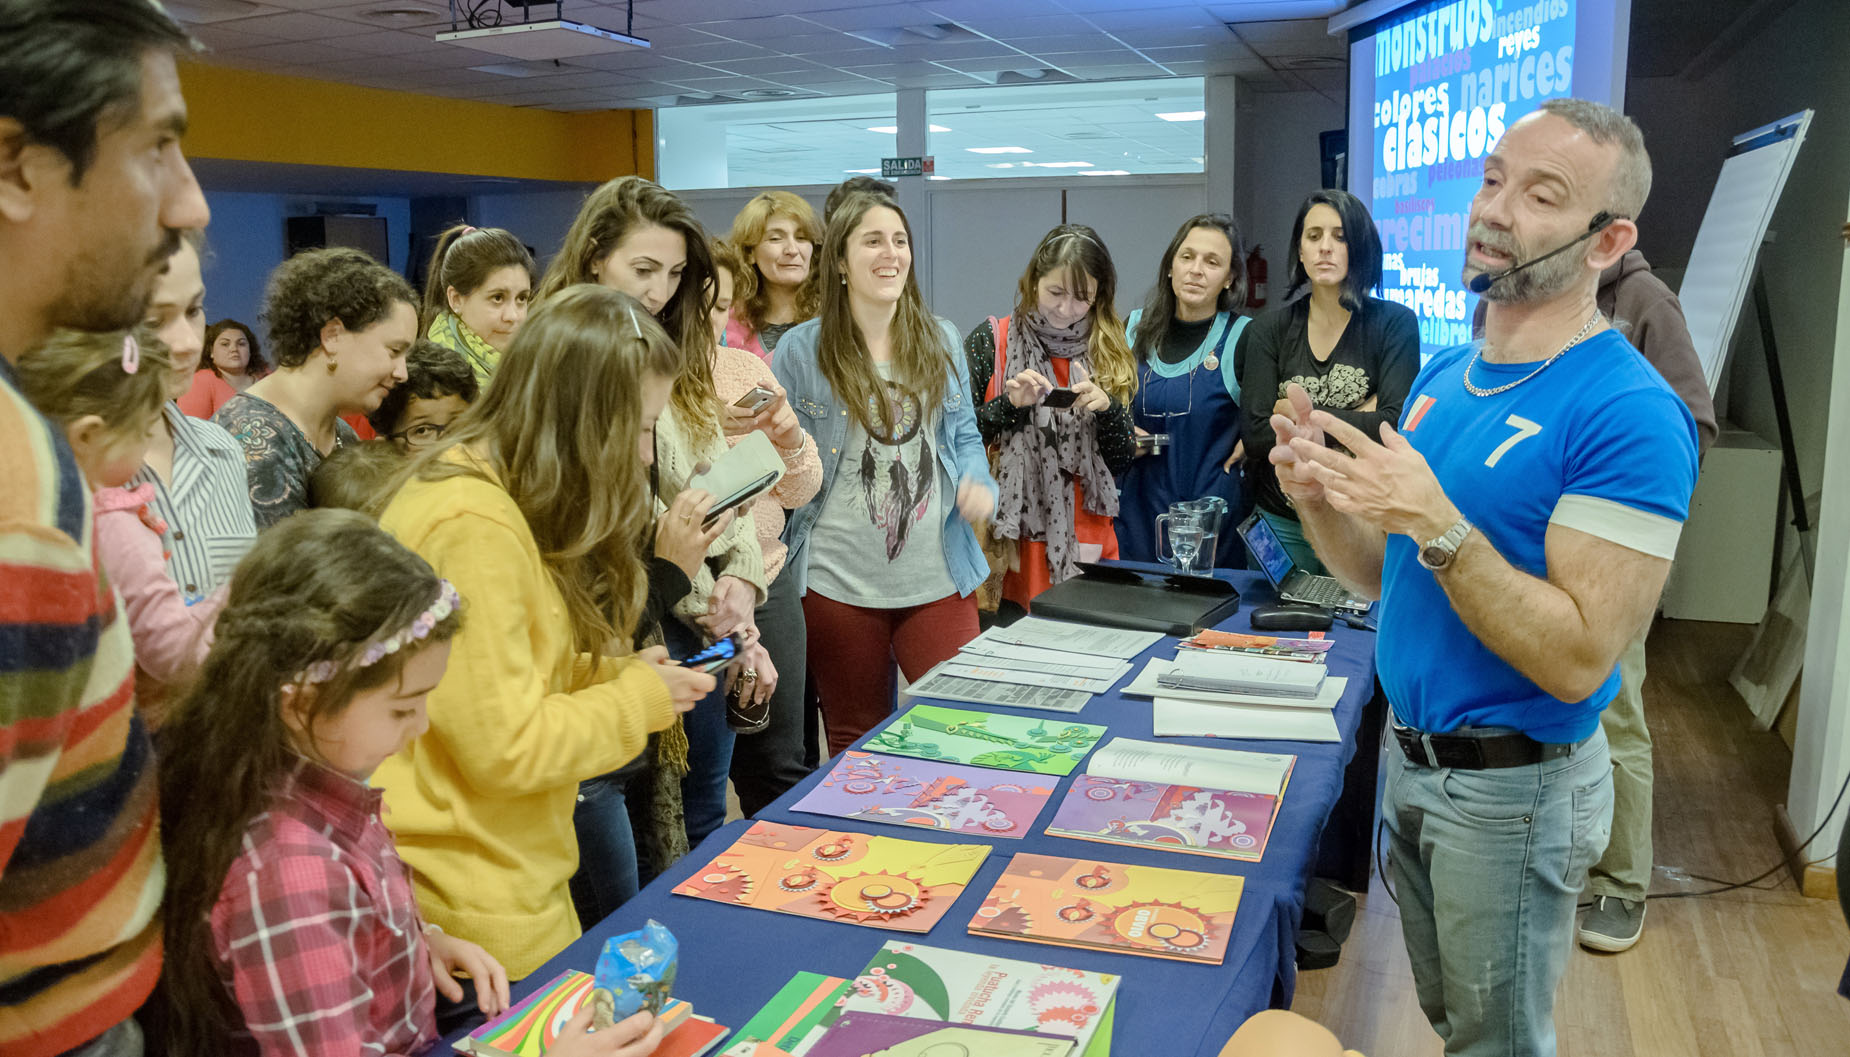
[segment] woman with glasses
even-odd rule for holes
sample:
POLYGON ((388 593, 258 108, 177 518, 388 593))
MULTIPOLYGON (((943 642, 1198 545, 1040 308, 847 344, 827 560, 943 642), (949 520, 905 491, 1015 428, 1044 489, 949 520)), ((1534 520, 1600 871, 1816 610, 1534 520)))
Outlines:
MULTIPOLYGON (((1137 363, 1136 393, 1131 402, 1138 454, 1121 478, 1116 537, 1123 560, 1156 561, 1155 517, 1168 511, 1172 503, 1210 497, 1225 498, 1234 524, 1243 514, 1245 497, 1240 470, 1240 388, 1234 368, 1235 348, 1249 319, 1238 314, 1247 296, 1241 237, 1235 221, 1227 214, 1201 214, 1184 222, 1163 254, 1157 281, 1144 306, 1131 314, 1126 331, 1137 363)), ((1236 552, 1222 546, 1214 565, 1238 565, 1236 552)))
POLYGON ((478 396, 479 386, 473 366, 460 351, 421 338, 406 356, 406 380, 393 388, 367 418, 378 435, 391 441, 401 453, 413 454, 435 445, 478 396))

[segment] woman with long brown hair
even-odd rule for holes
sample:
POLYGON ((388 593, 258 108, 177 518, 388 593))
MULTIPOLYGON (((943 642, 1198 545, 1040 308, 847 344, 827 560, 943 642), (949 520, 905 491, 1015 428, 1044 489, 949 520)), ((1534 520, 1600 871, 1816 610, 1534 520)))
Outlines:
MULTIPOLYGON (((541 302, 572 281, 594 283, 632 295, 661 323, 683 356, 669 403, 656 427, 655 504, 658 515, 682 507, 676 517, 687 518, 688 482, 701 467, 726 454, 710 352, 713 266, 706 235, 684 202, 652 181, 629 175, 609 182, 589 195, 540 287, 541 302)), ((693 653, 707 643, 734 634, 745 646, 736 665, 741 678, 752 673, 768 693, 777 681, 775 667, 759 643, 754 611, 766 598, 766 575, 754 522, 748 514, 727 525, 692 571, 691 586, 662 625, 664 640, 676 657, 693 653)), ((726 780, 735 738, 727 722, 725 694, 717 693, 686 716, 687 770, 679 783, 687 844, 696 844, 726 820, 726 780)), ((664 867, 679 845, 669 844, 644 869, 664 867)))
POLYGON ((786 334, 772 368, 822 455, 823 486, 815 500, 793 514, 784 536, 790 552, 783 575, 798 577, 812 646, 810 667, 818 684, 831 754, 840 752, 882 719, 892 707, 895 660, 910 680, 950 656, 978 631, 974 592, 989 572, 971 523, 985 521, 995 508, 995 494, 952 324, 933 317, 923 302, 912 267, 912 232, 904 215, 889 199, 860 193, 847 198, 832 216, 822 247, 823 296, 820 316, 786 334))
POLYGON ((976 418, 985 442, 997 448, 1000 495, 994 535, 1014 544, 1013 560, 1003 577, 1001 597, 1025 610, 1034 595, 1078 573, 1076 562, 1118 558, 1119 550, 1112 522, 1119 506, 1114 475, 1128 467, 1134 455, 1130 403, 1135 365, 1115 308, 1116 271, 1108 251, 1092 227, 1060 224, 1041 239, 1021 277, 1012 315, 987 320, 972 330, 964 342, 972 392, 983 394, 976 418))
POLYGON ((752 198, 735 217, 728 240, 748 261, 736 278, 733 305, 724 334, 723 345, 748 351, 769 364, 779 341, 790 328, 816 315, 820 301, 819 280, 812 260, 823 230, 810 204, 792 192, 771 189, 752 198))
POLYGON ((675 667, 660 650, 630 654, 631 635, 644 607, 645 579, 638 543, 648 522, 647 469, 652 457, 652 429, 679 361, 679 352, 641 306, 618 293, 587 286, 562 291, 531 314, 502 359, 493 385, 444 435, 442 444, 419 454, 383 510, 380 524, 425 559, 471 603, 471 618, 457 639, 448 674, 430 697, 430 731, 379 768, 374 783, 384 789, 399 847, 417 880, 420 905, 431 922, 487 948, 515 978, 524 977, 580 933, 567 885, 579 861, 572 823, 579 781, 619 768, 642 751, 648 737, 713 688, 711 676, 675 667))

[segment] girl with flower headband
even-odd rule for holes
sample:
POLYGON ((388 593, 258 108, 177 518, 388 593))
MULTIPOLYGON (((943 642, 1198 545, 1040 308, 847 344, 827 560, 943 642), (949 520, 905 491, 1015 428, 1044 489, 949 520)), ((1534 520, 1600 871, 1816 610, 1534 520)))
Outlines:
POLYGON ((458 224, 440 234, 429 262, 421 315, 425 337, 465 356, 481 385, 487 386, 503 353, 527 315, 537 274, 533 255, 517 236, 501 228, 480 228, 458 224))
POLYGON ((94 493, 96 551, 126 612, 137 658, 137 705, 148 725, 158 726, 169 689, 190 679, 210 642, 210 626, 222 596, 212 596, 190 607, 165 569, 162 539, 166 527, 150 508, 153 487, 122 488, 141 468, 169 392, 170 360, 166 345, 144 328, 136 333, 59 331, 20 358, 17 368, 21 390, 45 415, 63 427, 77 461, 94 493))
MULTIPOLYGON (((436 1045, 435 995, 463 996, 456 972, 467 972, 482 1013, 495 1015, 509 1003, 507 973, 487 951, 424 922, 368 776, 427 729, 425 698, 443 677, 463 613, 457 589, 366 517, 352 511, 315 510, 299 513, 266 533, 238 567, 202 677, 172 716, 161 772, 162 833, 168 862, 165 984, 170 1006, 168 1052, 313 1055, 362 1052, 421 1053, 436 1045)), ((660 1033, 646 1016, 591 1036, 586 1014, 550 1053, 646 1055, 660 1033)))

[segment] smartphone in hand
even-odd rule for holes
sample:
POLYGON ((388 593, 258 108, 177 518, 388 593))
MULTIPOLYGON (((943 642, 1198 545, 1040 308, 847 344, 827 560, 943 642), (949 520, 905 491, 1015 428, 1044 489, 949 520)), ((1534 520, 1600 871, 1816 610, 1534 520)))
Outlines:
POLYGON ((747 410, 755 414, 761 410, 776 398, 775 392, 762 386, 755 386, 734 402, 734 406, 747 410))
POLYGON ((683 667, 711 674, 725 667, 735 659, 738 653, 738 642, 736 636, 728 635, 709 646, 679 661, 683 667))
POLYGON ((1048 392, 1041 402, 1043 406, 1056 409, 1063 409, 1072 407, 1078 398, 1075 390, 1071 388, 1056 388, 1048 392))

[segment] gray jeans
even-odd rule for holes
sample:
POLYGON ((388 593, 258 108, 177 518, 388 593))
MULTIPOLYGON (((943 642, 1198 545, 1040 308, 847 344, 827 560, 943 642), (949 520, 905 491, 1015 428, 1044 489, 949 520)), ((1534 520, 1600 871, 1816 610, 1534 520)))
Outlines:
POLYGON ((144 1040, 139 1025, 131 1018, 116 1025, 97 1038, 88 1043, 66 1052, 62 1057, 141 1057, 144 1051, 144 1040))
POLYGON ((1395 889, 1420 1005, 1444 1043, 1447 1057, 1551 1057, 1555 1054, 1554 995, 1571 949, 1577 898, 1588 872, 1607 845, 1611 825, 1613 776, 1604 733, 1597 731, 1571 756, 1532 766, 1482 770, 1427 768, 1409 762, 1396 741, 1391 745, 1384 806, 1395 889))

